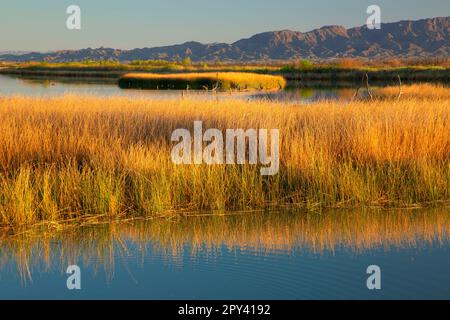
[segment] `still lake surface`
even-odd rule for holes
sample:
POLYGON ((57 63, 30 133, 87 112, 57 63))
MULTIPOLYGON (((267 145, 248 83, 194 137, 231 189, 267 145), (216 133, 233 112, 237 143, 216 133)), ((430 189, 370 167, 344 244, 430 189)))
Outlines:
POLYGON ((139 221, 69 229, 56 232, 52 230, 37 230, 15 236, 0 234, 1 247, 0 258, 0 299, 40 299, 44 298, 65 299, 306 299, 450 299, 450 213, 448 209, 382 211, 378 210, 330 211, 321 213, 281 212, 245 214, 229 216, 190 217, 173 220, 139 221), (367 290, 367 267, 371 265, 378 265, 381 269, 382 290, 377 291, 367 290), (66 286, 68 266, 74 264, 81 268, 81 291, 69 291, 66 286))
MULTIPOLYGON (((139 221, 62 229, 43 228, 22 231, 0 230, 0 299, 245 299, 450 299, 450 208, 436 209, 382 211, 378 210, 334 211, 311 213, 289 211, 209 217, 193 217, 170 220, 139 221), (75 264, 81 268, 81 291, 71 291, 66 288, 67 266, 75 264), (367 266, 376 265, 381 268, 382 290, 370 291, 367 287, 367 266)), ((66 94, 89 94, 104 96, 148 97, 154 99, 171 99, 180 97, 180 91, 157 91, 121 90, 114 81, 90 79, 91 80, 24 78, 0 75, 0 95, 52 96, 66 94)), ((260 99, 293 102, 309 102, 322 99, 347 99, 352 97, 355 89, 347 88, 307 89, 298 88, 272 94, 215 95, 201 92, 189 92, 190 97, 201 99, 231 98, 260 99)))
MULTIPOLYGON (((5 75, 0 74, 0 95, 55 96, 55 95, 74 94, 78 95, 83 94, 101 96, 120 96, 159 99, 164 100, 181 98, 182 92, 177 90, 157 91, 146 90, 120 89, 115 79, 91 79, 57 78, 50 79, 43 77, 24 77, 5 75)), ((351 99, 355 92, 355 88, 345 87, 341 88, 333 87, 317 88, 306 88, 295 85, 283 91, 267 93, 219 93, 215 94, 210 92, 198 91, 183 92, 184 96, 194 99, 236 99, 255 100, 260 99, 274 101, 293 103, 307 103, 327 99, 351 99)))

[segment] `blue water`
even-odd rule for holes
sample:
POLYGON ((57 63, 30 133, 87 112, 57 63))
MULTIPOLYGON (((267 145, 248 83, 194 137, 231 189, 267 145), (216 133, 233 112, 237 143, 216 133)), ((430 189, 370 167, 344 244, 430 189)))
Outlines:
POLYGON ((234 249, 221 243, 194 249, 187 243, 177 243, 177 254, 170 250, 161 250, 160 243, 152 241, 111 240, 111 250, 100 250, 100 254, 87 250, 87 244, 93 248, 97 247, 96 240, 86 239, 86 245, 74 244, 72 249, 78 248, 77 254, 71 255, 64 251, 61 240, 50 241, 50 267, 45 264, 43 245, 33 250, 33 257, 26 265, 28 275, 21 277, 19 270, 24 270, 22 258, 20 267, 16 262, 21 255, 18 245, 14 248, 0 266, 0 299, 200 299, 450 299, 450 244, 446 241, 434 241, 423 244, 419 238, 417 245, 407 246, 385 245, 363 250, 355 250, 342 245, 329 249, 316 251, 303 245, 293 246, 287 249, 271 250, 262 248, 256 249, 244 244, 234 249), (69 291, 66 286, 66 268, 75 261, 81 267, 81 290, 69 291), (371 265, 378 265, 381 269, 381 290, 368 291, 366 268, 371 265))

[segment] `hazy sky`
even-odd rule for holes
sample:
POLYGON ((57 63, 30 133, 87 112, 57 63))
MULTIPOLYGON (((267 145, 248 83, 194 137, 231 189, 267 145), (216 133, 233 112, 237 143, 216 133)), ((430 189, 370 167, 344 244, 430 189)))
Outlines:
POLYGON ((340 24, 349 27, 364 25, 367 18, 366 11, 369 4, 378 4, 382 9, 382 21, 387 22, 408 19, 416 19, 440 16, 450 16, 450 0, 275 0, 152 0, 70 0, 16 0, 10 1, 0 0, 0 51, 19 50, 32 50, 43 51, 61 49, 70 49, 101 46, 123 48, 148 47, 175 44, 191 40, 203 42, 233 42, 241 38, 246 38, 260 32, 287 29, 306 31, 325 25, 340 24), (66 8, 73 4, 81 7, 82 30, 72 32, 66 28, 66 8))

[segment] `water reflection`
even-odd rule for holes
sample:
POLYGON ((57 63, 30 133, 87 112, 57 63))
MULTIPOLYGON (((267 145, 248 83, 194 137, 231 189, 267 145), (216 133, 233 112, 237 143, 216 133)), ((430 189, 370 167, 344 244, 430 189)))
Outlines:
MULTIPOLYGON (((0 296, 9 297, 4 289, 9 286, 21 294, 30 293, 36 279, 40 279, 45 275, 54 281, 65 278, 65 268, 72 264, 80 264, 93 281, 110 286, 121 282, 120 290, 107 291, 114 297, 119 297, 123 288, 136 286, 145 279, 166 278, 166 289, 174 285, 168 278, 183 275, 192 280, 200 274, 205 273, 213 277, 215 282, 227 284, 231 279, 244 277, 252 291, 241 298, 261 297, 292 298, 307 297, 304 285, 308 282, 308 290, 319 285, 324 287, 316 292, 326 293, 332 298, 336 294, 326 290, 329 283, 324 280, 321 270, 329 273, 331 282, 364 273, 344 274, 378 256, 381 261, 407 273, 414 258, 436 251, 436 257, 426 258, 432 266, 418 268, 422 280, 433 276, 437 277, 437 284, 431 281, 426 285, 436 293, 444 294, 450 290, 445 287, 438 289, 436 285, 446 281, 450 284, 450 274, 430 275, 430 268, 442 267, 447 271, 450 265, 449 244, 450 214, 448 209, 424 210, 394 210, 332 211, 321 213, 282 212, 182 218, 171 220, 138 221, 91 226, 37 227, 30 230, 2 230, 0 238, 0 296), (257 285, 264 286, 266 295, 256 292, 257 285), (404 265, 397 265, 401 260, 404 265), (121 283, 124 276, 127 280, 121 283)), ((214 298, 225 298, 228 291, 217 288, 214 298)), ((149 296, 144 297, 162 298, 164 294, 159 287, 149 296)), ((359 292, 353 288, 337 287, 347 294, 359 292)), ((40 290, 52 296, 51 286, 47 284, 40 290)), ((201 296, 210 291, 190 288, 201 296)), ((189 288, 175 288, 187 293, 189 288)), ((177 295, 176 298, 188 298, 191 296, 177 295)), ((422 288, 419 292, 424 294, 428 291, 422 288)), ((406 276, 400 272, 394 276, 406 276)), ((410 293, 399 288, 399 292, 410 293)), ((236 283, 236 290, 242 284, 236 283)))
POLYGON ((85 94, 101 96, 122 96, 166 100, 187 97, 191 99, 214 100, 232 99, 255 100, 266 100, 287 103, 309 103, 320 100, 338 99, 349 100, 352 98, 355 92, 354 84, 339 85, 335 84, 323 85, 323 83, 313 84, 309 83, 294 83, 288 88, 282 91, 265 93, 261 92, 254 93, 236 92, 231 93, 227 92, 216 93, 201 91, 194 91, 162 90, 158 91, 150 90, 120 89, 117 84, 117 80, 113 79, 91 78, 70 78, 58 77, 52 78, 27 76, 27 77, 0 75, 0 94, 14 95, 51 96, 66 94, 85 94))
MULTIPOLYGON (((276 92, 262 93, 251 95, 251 99, 258 100, 266 100, 275 102, 290 103, 310 103, 325 100, 336 100, 349 101, 355 96, 355 88, 325 88, 303 87, 292 87, 285 90, 276 92)), ((364 92, 361 92, 362 96, 364 96, 364 92)))

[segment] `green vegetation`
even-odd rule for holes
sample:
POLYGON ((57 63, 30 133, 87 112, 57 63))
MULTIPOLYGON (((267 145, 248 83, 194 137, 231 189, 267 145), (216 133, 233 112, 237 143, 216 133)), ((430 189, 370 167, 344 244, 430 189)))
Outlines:
POLYGON ((29 71, 34 70, 58 70, 75 71, 79 70, 92 71, 96 70, 103 71, 111 70, 120 71, 184 71, 199 71, 210 68, 214 71, 254 71, 265 72, 279 70, 279 66, 264 65, 254 64, 256 65, 240 64, 225 64, 218 62, 213 63, 201 62, 194 62, 188 57, 178 62, 159 60, 135 60, 128 63, 122 63, 115 61, 97 61, 87 60, 80 62, 52 63, 46 62, 9 63, 10 67, 17 70, 29 71))
POLYGON ((368 74, 370 81, 381 81, 386 82, 397 81, 399 75, 403 81, 450 81, 450 67, 449 60, 443 60, 439 59, 433 60, 407 60, 403 61, 399 60, 375 61, 369 61, 357 59, 338 59, 334 61, 315 64, 307 60, 301 60, 290 63, 284 66, 280 69, 280 73, 284 75, 286 79, 300 81, 318 81, 359 83, 366 73, 368 74))
POLYGON ((304 59, 292 62, 273 62, 250 65, 246 64, 214 62, 212 63, 191 61, 189 57, 179 62, 173 62, 162 60, 138 60, 127 63, 121 63, 114 61, 90 61, 62 63, 34 62, 14 64, 8 64, 8 68, 2 68, 1 73, 43 76, 88 77, 104 77, 117 78, 129 72, 147 72, 163 74, 172 73, 178 73, 229 72, 248 72, 273 75, 283 75, 287 80, 310 81, 326 81, 330 82, 345 81, 355 83, 359 83, 364 75, 368 73, 371 81, 395 81, 399 76, 406 81, 420 80, 425 81, 450 81, 450 67, 448 61, 403 61, 390 60, 386 62, 374 61, 363 61, 355 59, 343 59, 333 62, 315 63, 304 59))
POLYGON ((379 68, 367 67, 354 69, 329 66, 323 67, 301 68, 297 69, 292 67, 284 68, 281 73, 289 80, 308 81, 333 81, 337 82, 342 81, 350 81, 354 83, 359 83, 366 73, 368 74, 370 81, 396 81, 399 75, 402 80, 411 81, 450 81, 450 69, 443 67, 410 67, 388 68, 379 68))

